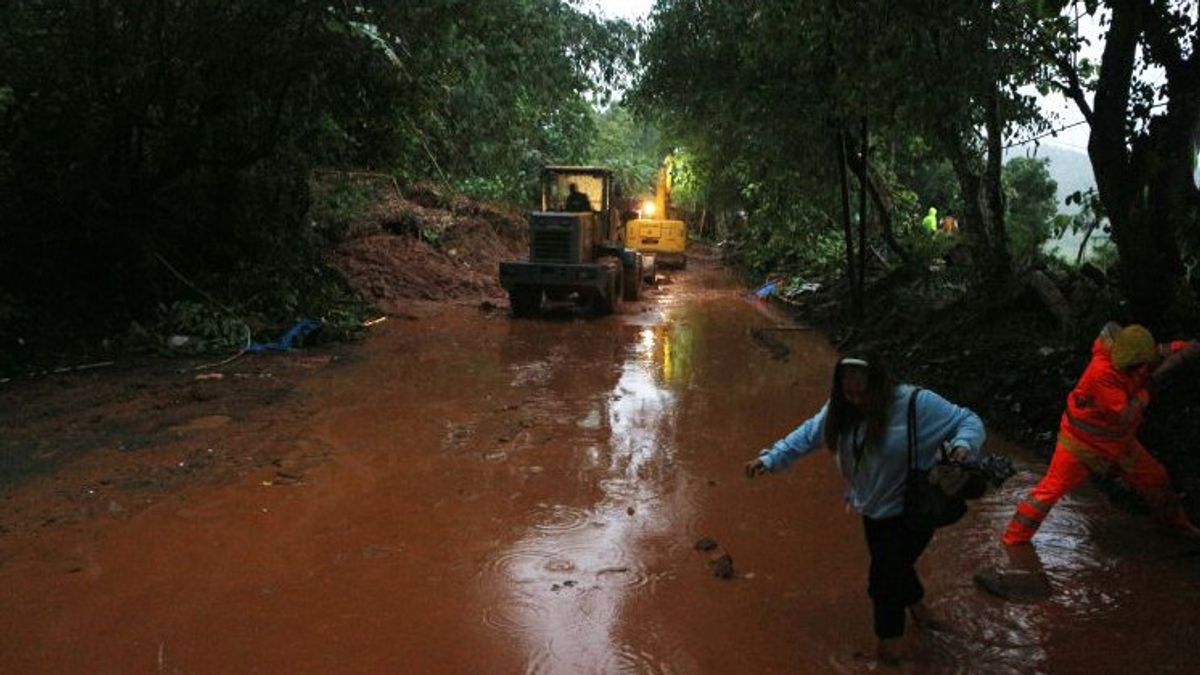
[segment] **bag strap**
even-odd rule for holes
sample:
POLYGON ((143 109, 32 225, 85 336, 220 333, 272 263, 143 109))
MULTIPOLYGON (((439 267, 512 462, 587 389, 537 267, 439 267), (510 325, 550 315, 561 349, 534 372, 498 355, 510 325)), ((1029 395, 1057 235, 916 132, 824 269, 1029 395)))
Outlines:
POLYGON ((922 389, 919 387, 914 387, 910 395, 908 405, 908 422, 907 426, 908 440, 908 475, 911 476, 911 473, 917 468, 916 453, 916 446, 918 436, 916 410, 916 402, 917 396, 922 389))

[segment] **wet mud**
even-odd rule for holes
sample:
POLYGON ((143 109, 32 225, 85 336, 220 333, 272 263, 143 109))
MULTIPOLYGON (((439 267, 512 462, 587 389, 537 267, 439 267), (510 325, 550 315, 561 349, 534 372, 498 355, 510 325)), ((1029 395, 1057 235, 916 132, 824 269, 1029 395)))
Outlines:
MULTIPOLYGON (((781 474, 747 481, 741 464, 813 412, 825 398, 835 350, 815 332, 757 330, 783 323, 709 259, 695 254, 687 271, 610 317, 513 320, 502 312, 457 305, 422 320, 388 322, 351 358, 306 372, 269 413, 208 406, 153 428, 176 443, 170 461, 196 461, 199 472, 245 460, 207 480, 169 483, 141 502, 137 487, 103 486, 110 503, 58 522, 38 522, 39 506, 111 473, 120 453, 100 453, 6 488, 0 510, 0 648, 6 673, 101 673, 807 673, 888 671, 874 661, 861 522, 842 508, 843 485, 830 458, 822 452, 781 474), (207 460, 210 441, 221 455, 207 460)), ((1007 552, 997 541, 1014 503, 1045 468, 1022 459, 1022 472, 1000 491, 976 503, 964 522, 939 533, 921 563, 930 605, 950 630, 910 638, 913 659, 895 672, 990 673, 1199 672, 1200 559, 1141 520, 1116 511, 1088 489, 1061 502, 1031 547, 1007 552), (986 569, 1014 571, 1045 582, 1045 594, 1005 601, 982 590, 972 577, 986 569)), ((1022 458, 1020 451, 993 438, 990 448, 1022 458)))

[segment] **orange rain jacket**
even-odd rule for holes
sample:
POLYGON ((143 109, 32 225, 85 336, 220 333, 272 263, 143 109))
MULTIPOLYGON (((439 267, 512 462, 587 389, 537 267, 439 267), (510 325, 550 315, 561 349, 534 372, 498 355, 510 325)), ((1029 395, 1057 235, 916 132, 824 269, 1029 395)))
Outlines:
MULTIPOLYGON (((1105 332, 1093 342, 1092 358, 1076 386, 1068 395, 1067 406, 1061 420, 1061 429, 1098 454, 1109 459, 1118 459, 1134 439, 1144 417, 1145 408, 1149 404, 1148 375, 1143 369, 1135 374, 1114 368, 1111 357, 1112 338, 1105 332)), ((1187 347, 1185 340, 1159 344, 1159 354, 1164 356, 1187 347)))

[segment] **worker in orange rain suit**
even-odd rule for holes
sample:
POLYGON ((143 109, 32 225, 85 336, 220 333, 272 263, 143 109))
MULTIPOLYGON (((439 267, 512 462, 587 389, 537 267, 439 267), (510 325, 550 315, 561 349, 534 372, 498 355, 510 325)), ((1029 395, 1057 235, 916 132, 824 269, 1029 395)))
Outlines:
POLYGON ((1200 343, 1179 341, 1158 345, 1148 330, 1135 324, 1123 328, 1115 323, 1108 323, 1093 344, 1093 356, 1081 378, 1069 395, 1049 470, 1027 498, 1020 502, 1002 538, 1003 543, 1010 546, 1029 542, 1053 506, 1066 494, 1079 486, 1093 473, 1118 474, 1143 496, 1159 523, 1168 529, 1193 537, 1200 537, 1200 532, 1187 518, 1161 464, 1146 451, 1136 436, 1150 397, 1149 388, 1167 371, 1185 362, 1200 360, 1200 343))

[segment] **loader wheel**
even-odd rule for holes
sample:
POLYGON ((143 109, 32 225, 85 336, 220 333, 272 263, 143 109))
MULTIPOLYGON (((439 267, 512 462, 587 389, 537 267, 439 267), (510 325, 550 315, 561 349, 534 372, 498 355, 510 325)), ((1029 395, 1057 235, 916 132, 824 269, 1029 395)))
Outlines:
POLYGON ((620 260, 614 257, 607 256, 599 259, 598 263, 605 267, 607 271, 607 283, 603 291, 598 292, 594 300, 593 307, 596 314, 601 316, 613 313, 620 301, 623 287, 622 280, 622 266, 620 260))
POLYGON ((688 260, 686 255, 683 255, 680 262, 679 267, 682 270, 687 268, 687 264, 688 260))
POLYGON ((622 276, 623 282, 623 300, 629 302, 638 301, 640 298, 642 280, 640 270, 634 269, 625 269, 622 276))
POLYGON ((532 316, 539 310, 542 302, 542 289, 535 287, 520 286, 512 289, 509 293, 511 310, 513 317, 522 318, 532 316))
POLYGON ((643 267, 642 271, 644 280, 647 285, 656 285, 657 267, 657 260, 655 256, 646 256, 644 259, 643 267))
POLYGON ((600 316, 605 316, 613 313, 620 299, 621 290, 615 278, 610 280, 605 290, 600 291, 596 291, 592 301, 592 310, 595 315, 600 316))

